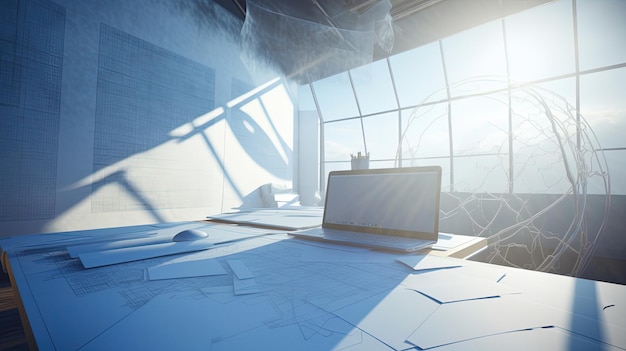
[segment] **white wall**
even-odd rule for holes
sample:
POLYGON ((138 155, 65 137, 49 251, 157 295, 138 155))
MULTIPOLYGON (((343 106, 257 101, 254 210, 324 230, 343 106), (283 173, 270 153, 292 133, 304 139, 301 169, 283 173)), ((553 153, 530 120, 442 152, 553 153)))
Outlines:
POLYGON ((185 220, 197 220, 241 205, 246 197, 262 184, 275 183, 291 186, 293 171, 293 105, 283 81, 270 70, 250 72, 240 59, 239 36, 240 20, 210 1, 140 0, 127 1, 67 0, 15 0, 3 2, 0 9, 4 13, 0 43, 8 59, 3 62, 2 83, 13 90, 3 90, 0 154, 2 164, 0 194, 6 201, 0 208, 0 236, 185 220), (252 90, 249 97, 233 101, 252 90))

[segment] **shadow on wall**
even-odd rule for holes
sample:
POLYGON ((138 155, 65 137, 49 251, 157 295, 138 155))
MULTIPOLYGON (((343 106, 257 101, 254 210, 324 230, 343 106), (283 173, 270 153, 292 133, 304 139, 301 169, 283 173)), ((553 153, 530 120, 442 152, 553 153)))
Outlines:
MULTIPOLYGON (((254 100, 243 103, 240 107, 236 107, 232 108, 230 118, 226 120, 230 129, 236 137, 239 144, 250 155, 259 166, 281 179, 290 179, 292 159, 292 149, 289 142, 287 142, 281 134, 276 125, 268 116, 271 116, 262 100, 254 97, 254 100), (253 115, 264 116, 260 118, 255 119, 253 115)), ((280 100, 273 103, 281 104, 280 100)))
MULTIPOLYGON (((281 179, 292 181, 293 105, 287 93, 280 94, 280 111, 276 111, 276 91, 286 83, 277 79, 258 89, 231 89, 232 102, 216 107, 216 95, 224 99, 224 84, 216 85, 216 69, 150 42, 149 25, 132 27, 148 38, 140 38, 101 20, 117 13, 115 7, 100 16, 78 5, 66 14, 65 7, 52 2, 24 0, 0 2, 0 12, 5 14, 0 37, 6 50, 0 82, 11 94, 2 94, 0 106, 2 111, 0 147, 0 158, 5 166, 1 171, 0 194, 9 201, 0 210, 0 224, 5 235, 41 232, 62 223, 74 226, 76 221, 93 226, 99 212, 143 211, 157 221, 164 220, 164 211, 219 207, 225 189, 241 200, 247 193, 262 184, 281 179), (233 167, 238 165, 256 170, 243 179, 233 167), (61 91, 61 85, 75 87, 61 91), (289 130, 280 124, 285 120, 289 130)), ((230 35, 238 38, 241 20, 209 1, 197 0, 183 3, 159 0, 146 0, 154 4, 153 13, 172 19, 162 27, 199 35, 215 28, 226 34, 212 37, 218 45, 230 35), (185 20, 191 15, 196 21, 185 20)), ((176 40, 179 32, 167 34, 159 43, 176 40)), ((241 61, 225 64, 230 69, 244 68, 241 61)), ((193 45, 193 40, 184 40, 171 47, 193 45)), ((239 59, 238 53, 226 52, 222 57, 239 59)))
MULTIPOLYGON (((174 152, 187 152, 182 145, 193 139, 202 141, 191 150, 197 155, 207 152, 199 148, 201 144, 208 150, 208 157, 219 166, 219 172, 229 187, 243 203, 254 196, 254 192, 247 194, 251 185, 241 184, 239 179, 231 173, 225 163, 239 160, 229 161, 229 154, 243 154, 253 162, 247 166, 253 169, 262 169, 271 180, 279 179, 291 182, 292 150, 289 143, 281 133, 269 111, 264 106, 262 96, 282 87, 282 82, 277 79, 262 87, 251 91, 225 105, 167 131, 161 129, 158 134, 165 133, 163 142, 134 152, 95 172, 72 186, 71 190, 87 194, 84 189, 90 188, 92 210, 96 212, 127 210, 136 210, 147 211, 156 223, 166 221, 160 213, 160 209, 171 208, 176 199, 155 201, 151 198, 159 195, 154 193, 171 191, 178 187, 169 183, 166 188, 155 188, 149 183, 159 176, 137 173, 137 169, 151 168, 157 171, 167 171, 167 167, 174 166, 165 166, 159 152, 150 160, 151 150, 156 150, 166 144, 174 145, 174 152), (230 141, 224 141, 223 129, 218 129, 217 134, 211 130, 225 124, 234 138, 230 141), (249 105, 255 105, 257 109, 250 109, 249 105), (95 195, 103 191, 105 195, 95 195), (142 155, 134 160, 137 154, 142 155)), ((207 184, 184 184, 185 179, 170 179, 181 187, 210 196, 207 184)), ((262 174, 256 174, 253 187, 268 181, 262 174)), ((75 204, 70 204, 67 208, 61 209, 59 213, 69 210, 75 204)), ((172 154, 173 157, 185 158, 185 155, 172 154)), ((111 149, 117 149, 117 145, 111 145, 111 149)), ((284 99, 289 96, 281 95, 284 99)))

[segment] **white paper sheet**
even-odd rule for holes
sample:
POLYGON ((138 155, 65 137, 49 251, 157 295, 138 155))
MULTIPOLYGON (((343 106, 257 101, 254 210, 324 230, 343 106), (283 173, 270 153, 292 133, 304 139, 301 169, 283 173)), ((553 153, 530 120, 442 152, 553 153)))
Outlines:
POLYGON ((502 266, 492 265, 485 265, 481 267, 477 267, 473 265, 469 266, 465 266, 454 269, 457 273, 474 277, 488 280, 492 282, 502 282, 507 272, 507 268, 502 266))
POLYGON ((289 244, 305 246, 323 248, 331 250, 335 250, 347 252, 360 252, 371 251, 370 249, 362 247, 355 246, 351 246, 343 244, 334 243, 327 241, 323 241, 309 240, 296 237, 290 236, 289 244))
POLYGON ((432 246, 433 249, 438 250, 449 250, 464 244, 477 238, 476 237, 470 236, 458 235, 454 235, 446 233, 439 233, 437 243, 432 246))
POLYGON ((239 260, 227 260, 227 262, 231 269, 238 279, 247 279, 254 278, 255 276, 249 269, 243 261, 239 260))
POLYGON ((66 247, 71 257, 74 258, 79 257, 80 254, 88 252, 92 252, 109 250, 129 247, 151 245, 172 242, 172 237, 156 236, 152 236, 152 237, 133 239, 111 241, 107 242, 86 244, 82 245, 70 246, 66 247))
MULTIPOLYGON (((45 322, 45 332, 50 335, 54 343, 54 348, 58 350, 78 350, 85 343, 97 336, 132 312, 120 294, 105 292, 101 293, 78 296, 65 279, 56 279, 47 277, 43 278, 37 274, 29 281, 29 287, 37 291, 43 292, 37 302, 38 311, 45 322)), ((83 280, 89 281, 89 277, 83 280)), ((36 333, 37 329, 32 329, 36 333)), ((45 349, 40 346, 40 350, 45 349)))
POLYGON ((614 351, 623 350, 600 342, 580 336, 558 328, 534 328, 536 329, 518 331, 500 334, 473 339, 462 342, 450 344, 430 349, 432 351, 456 351, 479 350, 498 350, 517 351, 540 350, 553 350, 586 351, 593 350, 614 351))
POLYGON ((160 264, 156 266, 147 268, 147 275, 149 280, 157 280, 182 278, 217 275, 228 274, 216 259, 201 259, 199 260, 193 260, 160 264))
POLYGON ((303 207, 301 208, 267 209, 261 209, 245 211, 225 213, 208 216, 207 218, 231 223, 244 224, 261 225, 286 230, 296 230, 315 227, 322 225, 323 212, 323 208, 311 208, 303 207))
POLYGON ((237 337, 223 338, 211 345, 210 351, 255 350, 303 350, 314 351, 318 350, 331 351, 335 350, 339 351, 393 351, 390 347, 370 335, 338 317, 332 318, 322 318, 311 320, 302 320, 292 324, 280 325, 269 323, 258 328, 252 329, 243 335, 237 337))
MULTIPOLYGON (((219 303, 212 299, 196 295, 181 295, 179 292, 157 296, 127 317, 115 324, 84 346, 82 350, 108 350, 113 345, 120 345, 129 350, 211 350, 214 339, 233 337, 247 330, 260 327, 279 317, 275 308, 260 296, 253 302, 248 299, 239 299, 226 303, 219 303)), ((259 343, 269 341, 257 339, 259 343)))
POLYGON ((397 259, 397 261, 406 265, 416 271, 425 270, 436 269, 449 268, 460 267, 463 265, 463 261, 459 259, 427 255, 406 255, 408 256, 403 256, 397 259))
POLYGON ((86 261, 90 268, 111 264, 123 263, 141 259, 195 251, 192 247, 205 246, 208 241, 218 244, 250 239, 255 237, 278 234, 283 232, 264 229, 246 227, 242 228, 216 224, 203 224, 196 222, 182 222, 175 225, 170 225, 145 238, 114 241, 67 247, 72 257, 76 256, 80 258, 82 262, 86 261), (188 229, 197 229, 205 231, 210 235, 206 238, 196 241, 203 244, 179 243, 175 249, 170 245, 175 234, 188 229), (183 250, 178 252, 175 250, 183 250))
POLYGON ((447 303, 484 298, 490 298, 513 294, 517 294, 521 292, 520 290, 510 287, 502 283, 499 283, 467 274, 460 267, 453 269, 446 269, 430 271, 409 276, 403 281, 402 285, 427 296, 440 303, 447 303))
POLYGON ((303 262, 323 262, 346 263, 370 263, 393 264, 395 260, 403 256, 400 254, 395 254, 378 252, 362 248, 357 248, 356 250, 350 246, 348 250, 344 250, 345 245, 335 245, 335 247, 330 247, 325 249, 315 248, 307 249, 303 250, 300 260, 303 262))
POLYGON ((526 300, 515 295, 498 298, 473 300, 440 305, 428 319, 408 337, 407 341, 421 348, 429 348, 471 339, 508 332, 525 329, 555 326, 563 319, 559 312, 526 300))
POLYGON ((157 234, 151 226, 141 226, 141 228, 146 228, 146 231, 139 228, 106 228, 87 231, 81 231, 57 233, 41 235, 20 235, 2 239, 0 251, 10 251, 17 248, 26 249, 41 249, 59 247, 64 247, 70 245, 80 245, 92 243, 107 242, 139 238, 148 238, 157 234))
POLYGON ((85 268, 91 268, 134 261, 163 256, 192 252, 201 250, 205 250, 213 246, 213 242, 208 238, 200 240, 187 242, 175 242, 158 244, 135 247, 130 247, 103 251, 83 253, 79 255, 81 262, 85 268))
POLYGON ((413 346, 405 342, 406 338, 434 311, 438 308, 439 304, 425 297, 405 288, 399 287, 390 292, 374 296, 336 311, 334 313, 397 350, 403 350, 413 346))
POLYGON ((240 279, 236 277, 233 277, 233 290, 235 295, 243 295, 259 293, 265 290, 260 286, 259 286, 254 278, 240 279))

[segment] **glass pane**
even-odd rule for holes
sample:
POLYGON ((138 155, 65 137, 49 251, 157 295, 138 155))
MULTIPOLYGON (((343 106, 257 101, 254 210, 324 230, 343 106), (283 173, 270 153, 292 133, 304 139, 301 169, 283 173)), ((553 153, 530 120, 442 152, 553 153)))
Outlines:
MULTIPOLYGON (((578 137, 577 118, 575 109, 565 96, 575 99, 575 82, 574 77, 538 85, 531 85, 511 90, 513 161, 513 190, 517 193, 544 193, 561 194, 577 188, 576 184, 571 183, 567 171, 571 172, 572 178, 576 181, 580 179, 576 174, 584 175, 585 166, 578 163, 585 160, 578 151, 578 137)), ((584 140, 580 145, 585 146, 584 140)))
POLYGON ((433 105, 421 106, 415 109, 402 111, 402 159, 438 157, 445 157, 450 156, 448 113, 447 103, 442 103, 433 105))
MULTIPOLYGON (((501 22, 495 21, 460 33, 447 39, 443 40, 444 57, 448 80, 451 85, 469 79, 474 79, 478 77, 506 77, 506 64, 501 22)), ((500 80, 484 79, 474 83, 470 91, 457 90, 453 92, 453 96, 458 96, 462 94, 472 94, 505 87, 507 82, 500 80)))
POLYGON ((369 162, 369 167, 370 169, 387 168, 393 168, 398 166, 395 162, 396 161, 388 160, 384 160, 382 161, 378 160, 374 160, 369 162))
POLYGON ((384 111, 388 111, 393 109, 397 109, 397 105, 388 67, 386 60, 381 60, 352 70, 351 74, 359 105, 362 115, 366 115, 384 111))
POLYGON ((530 81, 575 72, 575 64, 572 7, 570 0, 562 0, 533 8, 505 19, 508 51, 509 69, 511 79, 517 81, 530 81))
POLYGON ((609 65, 618 64, 626 62, 626 1, 622 0, 579 0, 576 2, 578 19, 579 61, 581 70, 585 70, 609 65))
POLYGON ((442 178, 441 191, 450 191, 450 160, 449 156, 444 158, 437 158, 415 159, 404 159, 403 162, 402 167, 423 166, 440 166, 442 169, 442 178))
POLYGON ((362 131, 360 119, 353 119, 349 120, 324 124, 324 149, 325 161, 345 161, 349 162, 351 154, 355 155, 359 152, 364 152, 364 148, 362 131))
POLYGON ((320 80, 312 83, 320 108, 323 121, 328 121, 345 118, 358 116, 358 111, 355 98, 349 79, 348 72, 343 73, 320 80))
POLYGON ((363 118, 363 121, 367 151, 370 155, 370 161, 374 160, 395 159, 398 146, 399 134, 399 123, 398 112, 382 114, 363 118))
POLYGON ((508 95, 503 93, 461 99, 452 102, 452 121, 453 155, 464 155, 498 153, 509 153, 509 141, 508 137, 509 131, 508 95))
POLYGON ((626 140, 624 137, 624 131, 626 131, 626 90, 623 83, 626 82, 626 68, 612 70, 580 76, 580 87, 581 113, 590 125, 598 140, 601 147, 606 148, 611 148, 626 147, 626 140))
POLYGON ((552 100, 552 104, 562 104, 562 102, 566 102, 570 106, 575 109, 576 103, 576 81, 574 77, 569 78, 555 80, 534 85, 539 88, 542 92, 546 92, 543 95, 544 99, 550 97, 557 100, 556 101, 552 100))
POLYGON ((460 192, 472 192, 503 193, 508 192, 508 155, 498 155, 496 156, 484 156, 456 157, 453 159, 454 165, 454 190, 460 192))
POLYGON ((392 69, 395 84, 401 107, 413 106, 419 104, 434 92, 445 88, 445 82, 438 41, 394 56, 389 58, 392 69))

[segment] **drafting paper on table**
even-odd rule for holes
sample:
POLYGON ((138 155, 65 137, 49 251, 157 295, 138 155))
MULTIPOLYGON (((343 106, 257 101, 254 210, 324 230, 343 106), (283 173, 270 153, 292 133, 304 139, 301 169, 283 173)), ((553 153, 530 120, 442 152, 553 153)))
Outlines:
POLYGON ((257 285, 255 278, 240 279, 236 277, 233 277, 233 288, 235 295, 242 295, 258 293, 264 291, 264 290, 261 286, 257 285))
POLYGON ((172 279, 216 275, 222 275, 227 273, 218 261, 214 259, 200 259, 198 260, 191 260, 176 262, 170 262, 147 268, 148 278, 150 280, 172 279))
POLYGON ((112 241, 72 246, 67 247, 70 257, 75 258, 83 253, 110 250, 128 247, 148 245, 172 242, 172 237, 154 236, 148 238, 132 239, 112 241))
POLYGON ((496 267, 495 265, 486 265, 479 266, 465 262, 466 265, 458 267, 451 267, 454 269, 434 269, 419 271, 415 271, 420 274, 413 274, 406 277, 407 284, 412 283, 414 287, 417 284, 426 284, 431 283, 435 284, 440 283, 439 274, 448 275, 461 278, 478 279, 485 280, 494 283, 504 282, 502 278, 506 275, 506 271, 500 267, 496 267))
POLYGON ((121 263, 129 262, 151 258, 170 255, 185 253, 196 251, 205 250, 213 246, 213 242, 207 239, 184 242, 174 242, 134 247, 123 248, 96 252, 89 252, 78 255, 85 268, 91 268, 121 263))
POLYGON ((306 319, 297 317, 292 319, 275 321, 253 329, 249 329, 246 333, 228 338, 223 338, 211 345, 211 351, 252 350, 323 350, 360 351, 364 350, 371 351, 390 351, 390 347, 338 317, 329 314, 316 318, 306 319))
POLYGON ((238 335, 246 331, 262 326, 279 317, 275 308, 261 297, 257 298, 253 304, 250 300, 238 298, 232 300, 228 303, 220 303, 199 293, 183 294, 178 293, 158 295, 130 315, 112 326, 85 346, 85 350, 100 350, 122 348, 130 350, 174 350, 213 349, 211 345, 213 341, 238 335))
POLYGON ((506 270, 502 266, 490 265, 485 264, 478 267, 474 265, 468 266, 459 267, 458 269, 455 269, 456 273, 471 276, 477 278, 485 279, 494 282, 501 282, 506 275, 506 270))
POLYGON ((209 216, 206 218, 231 223, 260 225, 286 230, 295 230, 321 226, 322 222, 323 208, 304 208, 302 209, 270 209, 245 211, 225 213, 209 216))
POLYGON ((247 279, 254 278, 255 276, 248 268, 243 261, 239 260, 227 260, 227 262, 231 268, 238 279, 247 279))
POLYGON ((557 350, 580 351, 596 350, 613 351, 623 350, 558 328, 535 328, 535 329, 515 331, 511 332, 487 336, 446 345, 435 348, 433 351, 455 351, 478 350, 499 350, 516 351, 539 350, 557 350))
MULTIPOLYGON (((45 324, 35 324, 31 322, 31 326, 36 334, 38 328, 44 328, 42 332, 52 338, 55 348, 59 350, 76 350, 111 326, 131 313, 132 309, 125 304, 124 297, 112 289, 93 294, 77 296, 72 288, 74 283, 58 277, 62 274, 33 274, 29 278, 29 288, 40 293, 36 305, 39 313, 45 324)), ((75 284, 83 284, 83 292, 88 291, 90 286, 96 280, 84 276, 82 281, 75 284)), ((40 344, 40 349, 44 348, 40 344)))
POLYGON ((424 349, 490 335, 526 329, 555 326, 563 318, 557 310, 553 310, 545 306, 536 304, 513 295, 498 298, 486 299, 480 299, 441 305, 406 339, 412 344, 424 349), (468 322, 465 318, 459 318, 462 316, 473 316, 472 321, 468 322))
POLYGON ((124 240, 136 238, 147 238, 155 235, 155 232, 139 231, 135 230, 130 232, 125 228, 107 228, 94 230, 95 233, 85 234, 81 231, 64 233, 55 233, 43 235, 24 235, 3 239, 0 252, 18 248, 26 248, 41 249, 57 247, 61 246, 85 244, 89 243, 108 242, 116 240, 124 240))
POLYGON ((299 240, 290 236, 290 239, 294 239, 286 242, 287 244, 294 245, 321 248, 346 252, 362 252, 371 251, 370 249, 362 247, 356 246, 351 246, 347 245, 328 242, 317 241, 311 240, 299 240))
POLYGON ((233 292, 233 286, 229 284, 230 285, 221 285, 202 288, 200 289, 203 293, 210 294, 217 294, 230 293, 225 298, 224 303, 229 302, 227 301, 231 299, 231 296, 233 292))
POLYGON ((138 237, 137 235, 120 237, 116 236, 102 235, 105 239, 91 241, 87 244, 75 245, 68 245, 67 249, 73 259, 77 257, 82 253, 103 251, 129 247, 134 247, 151 245, 172 242, 173 236, 183 230, 192 229, 199 229, 207 232, 212 242, 217 243, 229 242, 259 236, 271 234, 274 232, 257 228, 238 228, 234 229, 227 226, 212 224, 200 224, 196 222, 182 222, 175 225, 170 224, 157 232, 153 232, 148 235, 144 233, 138 237))
POLYGON ((520 293, 520 291, 500 283, 461 274, 455 270, 439 270, 409 277, 402 284, 441 303, 448 303, 468 300, 497 297, 507 295, 520 293))
POLYGON ((343 319, 353 324, 397 350, 409 348, 413 346, 405 342, 407 338, 431 313, 437 309, 440 305, 426 297, 404 288, 398 287, 392 291, 379 294, 333 312, 343 319))
POLYGON ((438 239, 437 243, 432 246, 433 249, 438 250, 449 250, 464 244, 477 238, 476 237, 460 235, 454 235, 440 232, 438 235, 438 239))
POLYGON ((172 242, 175 235, 183 230, 196 229, 202 230, 209 233, 214 243, 226 240, 232 240, 241 237, 234 234, 232 230, 228 230, 215 225, 205 225, 194 222, 182 222, 175 225, 169 224, 168 226, 161 229, 151 237, 126 240, 121 240, 93 243, 81 245, 68 246, 67 249, 73 259, 83 253, 110 250, 128 247, 142 246, 172 242))
POLYGON ((461 267, 463 262, 459 259, 455 259, 451 258, 434 256, 428 255, 409 255, 407 256, 403 256, 397 259, 397 261, 406 265, 416 271, 424 270, 437 269, 448 268, 461 267))
POLYGON ((330 249, 312 248, 303 250, 300 261, 305 262, 323 262, 346 263, 387 263, 391 264, 402 255, 398 254, 378 252, 367 249, 359 248, 359 251, 345 251, 335 247, 330 249))

